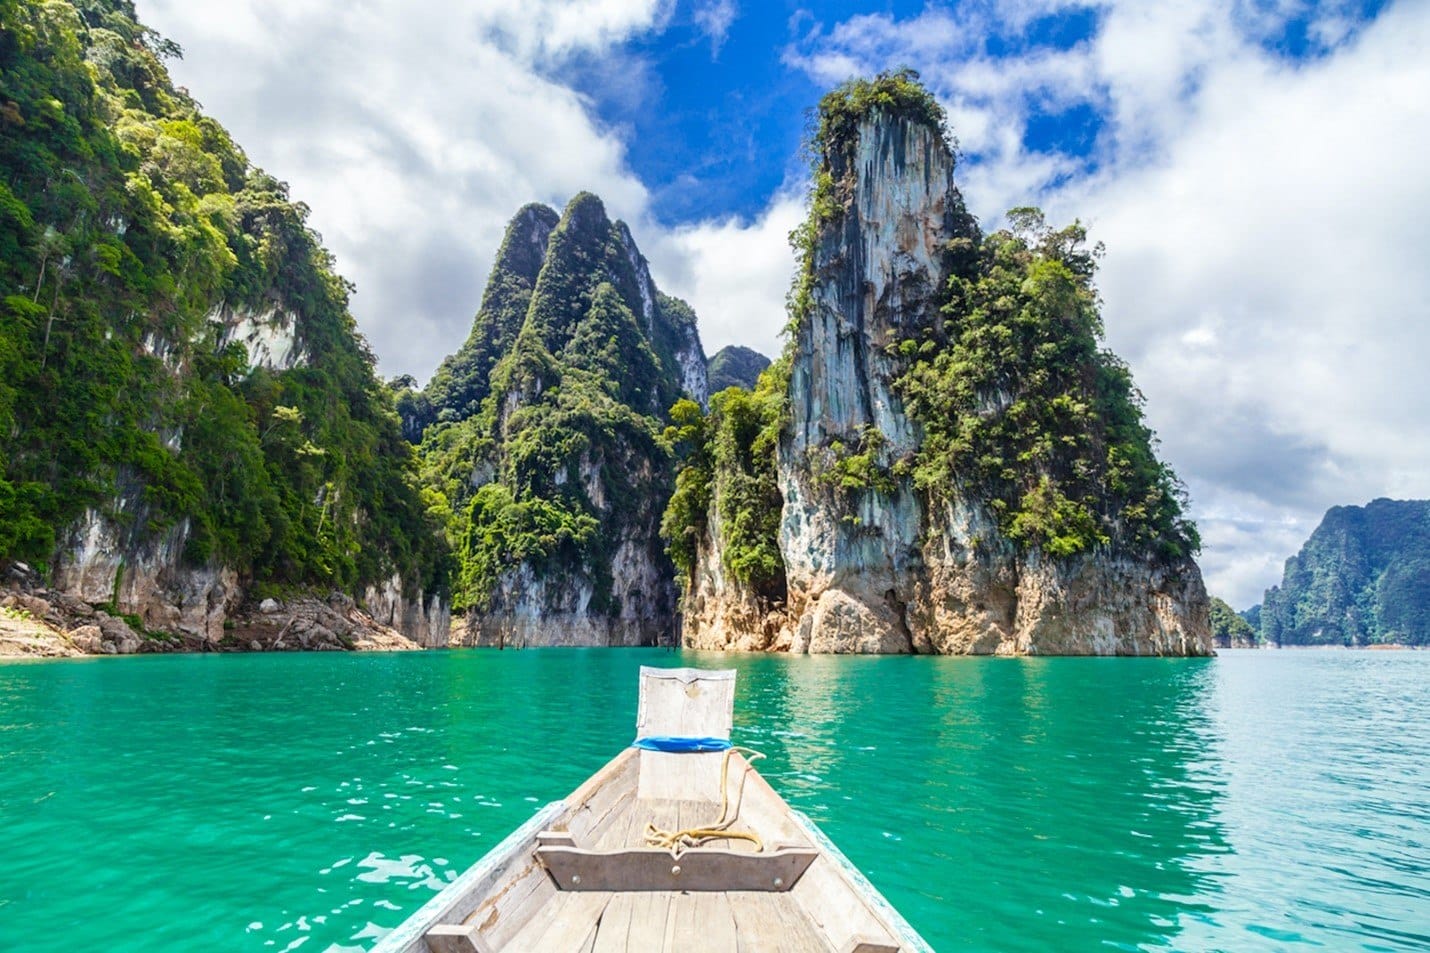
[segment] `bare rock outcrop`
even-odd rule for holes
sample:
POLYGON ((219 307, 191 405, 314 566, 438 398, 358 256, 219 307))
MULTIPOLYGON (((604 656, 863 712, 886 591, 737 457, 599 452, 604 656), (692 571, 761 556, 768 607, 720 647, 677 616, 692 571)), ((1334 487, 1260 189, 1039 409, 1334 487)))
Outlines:
POLYGON ((214 643, 222 638, 224 619, 242 597, 236 573, 220 566, 195 567, 184 564, 182 554, 188 531, 187 522, 181 522, 156 540, 135 539, 98 512, 91 510, 70 530, 55 563, 53 589, 92 605, 111 604, 120 612, 138 617, 145 628, 214 643))
POLYGON ((406 639, 428 648, 444 648, 448 646, 451 623, 450 604, 439 594, 431 594, 424 600, 421 593, 410 593, 399 575, 393 575, 381 584, 367 587, 361 606, 378 624, 398 631, 406 639))
POLYGON ((255 606, 243 606, 228 623, 224 644, 242 650, 309 651, 398 651, 419 650, 425 647, 390 626, 379 622, 343 594, 334 592, 326 600, 309 595, 280 600, 266 600, 255 606))

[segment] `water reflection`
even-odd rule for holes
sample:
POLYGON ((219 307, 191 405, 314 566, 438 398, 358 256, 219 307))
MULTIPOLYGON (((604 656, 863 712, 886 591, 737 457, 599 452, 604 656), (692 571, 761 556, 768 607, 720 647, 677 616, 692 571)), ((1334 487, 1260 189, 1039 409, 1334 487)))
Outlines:
POLYGON ((749 742, 770 752, 767 773, 796 806, 811 814, 900 905, 937 948, 1061 949, 1071 933, 1126 950, 1173 946, 1184 916, 1210 914, 1219 884, 1200 859, 1228 850, 1216 816, 1224 788, 1206 704, 1214 683, 1206 663, 1043 659, 1013 660, 967 659, 840 660, 771 658, 747 660, 750 709, 760 711, 764 723, 747 727, 749 742))

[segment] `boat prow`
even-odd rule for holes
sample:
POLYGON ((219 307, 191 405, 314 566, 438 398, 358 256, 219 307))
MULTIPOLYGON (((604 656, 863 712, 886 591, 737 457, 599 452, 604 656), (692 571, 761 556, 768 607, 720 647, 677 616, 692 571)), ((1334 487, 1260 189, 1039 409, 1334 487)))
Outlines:
POLYGON ((735 672, 642 667, 636 745, 626 749, 565 799, 546 806, 375 946, 373 953, 555 953, 566 951, 727 951, 731 953, 931 953, 930 948, 814 824, 788 806, 729 741, 733 711, 735 672))

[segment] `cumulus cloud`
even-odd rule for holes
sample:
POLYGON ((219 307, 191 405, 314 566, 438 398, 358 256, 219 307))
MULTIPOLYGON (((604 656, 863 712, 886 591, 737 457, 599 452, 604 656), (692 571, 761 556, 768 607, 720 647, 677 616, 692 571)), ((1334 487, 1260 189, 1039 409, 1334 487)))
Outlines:
MULTIPOLYGON (((988 225, 1014 204, 1041 203, 1055 221, 1080 216, 1108 249, 1100 277, 1109 344, 1131 362, 1167 456, 1189 484, 1205 538, 1203 565, 1211 588, 1239 606, 1254 604, 1329 505, 1364 502, 1378 495, 1430 497, 1430 379, 1421 369, 1430 346, 1430 274, 1422 265, 1430 243, 1430 184, 1420 171, 1430 140, 1430 9, 1421 3, 1393 7, 1364 29, 1352 30, 1343 9, 1323 8, 1306 31, 1326 48, 1309 60, 1289 61, 1269 51, 1266 42, 1301 6, 1248 11, 1218 3, 1144 4, 1102 4, 1095 34, 1069 50, 1032 52, 1012 62, 992 59, 970 45, 963 26, 934 11, 910 21, 866 17, 820 33, 786 55, 822 80, 906 62, 920 69, 945 102, 968 157, 962 180, 966 197, 988 225), (1081 101, 1094 106, 1105 121, 1089 167, 1077 156, 1027 151, 1023 134, 1031 112, 1081 101)), ((1055 5, 1045 4, 1022 18, 1026 23, 1055 5)))
POLYGON ((602 49, 633 35, 660 27, 670 17, 674 0, 517 0, 483 0, 478 4, 434 4, 456 28, 465 13, 480 30, 531 59, 558 56, 580 50, 602 49))

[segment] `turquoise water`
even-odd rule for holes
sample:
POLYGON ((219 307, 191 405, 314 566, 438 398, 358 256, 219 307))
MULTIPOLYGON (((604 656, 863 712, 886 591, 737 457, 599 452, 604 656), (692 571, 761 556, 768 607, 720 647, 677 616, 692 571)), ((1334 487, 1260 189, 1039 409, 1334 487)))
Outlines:
POLYGON ((301 654, 145 657, 0 665, 0 950, 288 950, 363 950, 545 802, 563 796, 630 740, 639 664, 730 665, 739 669, 736 739, 769 754, 761 769, 790 801, 813 817, 938 950, 1137 950, 1427 949, 1430 934, 1430 652, 1229 652, 1214 660, 836 658, 730 657, 645 651, 558 650, 377 655, 301 654))

